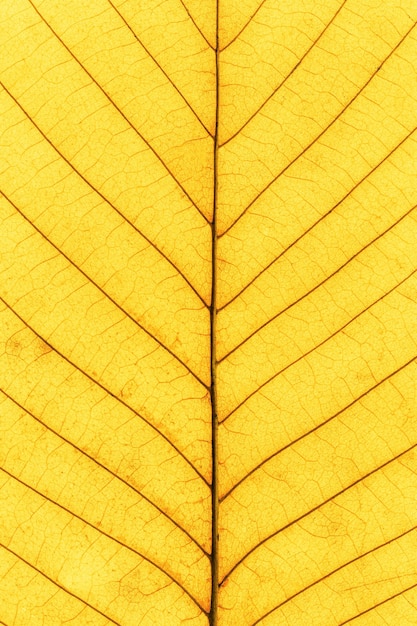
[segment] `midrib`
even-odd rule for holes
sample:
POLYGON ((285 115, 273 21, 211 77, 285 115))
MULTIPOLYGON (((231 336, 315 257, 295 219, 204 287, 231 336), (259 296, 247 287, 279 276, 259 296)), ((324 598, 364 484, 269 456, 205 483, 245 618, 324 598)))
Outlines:
POLYGON ((211 256, 212 270, 210 316, 210 358, 211 380, 210 391, 212 419, 212 484, 211 488, 212 514, 212 519, 211 582, 211 607, 209 615, 209 626, 217 626, 218 592, 219 577, 218 572, 218 550, 219 546, 218 525, 219 503, 218 480, 218 426, 217 403, 216 370, 217 365, 216 356, 216 317, 217 309, 216 298, 217 264, 217 212, 218 190, 218 146, 219 98, 219 0, 216 0, 216 37, 215 60, 215 86, 216 92, 215 109, 215 122, 213 156, 213 200, 212 235, 212 252, 211 256))

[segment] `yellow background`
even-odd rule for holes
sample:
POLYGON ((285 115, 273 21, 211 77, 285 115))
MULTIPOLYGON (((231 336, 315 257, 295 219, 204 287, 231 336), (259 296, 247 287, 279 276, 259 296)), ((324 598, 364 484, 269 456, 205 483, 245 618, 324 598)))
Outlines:
POLYGON ((342 626, 417 625, 417 436, 416 370, 417 338, 417 3, 411 0, 218 0, 77 0, 0 0, 0 344, 0 623, 6 626, 137 626, 342 626), (218 436, 215 459, 218 491, 218 598, 211 614, 212 466, 212 417, 211 360, 214 356, 218 436))

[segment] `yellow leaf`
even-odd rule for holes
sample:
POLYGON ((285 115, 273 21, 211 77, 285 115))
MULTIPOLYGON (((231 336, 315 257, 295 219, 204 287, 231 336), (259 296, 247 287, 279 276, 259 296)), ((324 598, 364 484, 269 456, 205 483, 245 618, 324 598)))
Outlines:
POLYGON ((107 626, 316 626, 417 625, 417 407, 416 396, 417 310, 417 5, 414 0, 89 0, 0 0, 0 191, 1 236, 0 321, 0 624, 11 626, 107 626))

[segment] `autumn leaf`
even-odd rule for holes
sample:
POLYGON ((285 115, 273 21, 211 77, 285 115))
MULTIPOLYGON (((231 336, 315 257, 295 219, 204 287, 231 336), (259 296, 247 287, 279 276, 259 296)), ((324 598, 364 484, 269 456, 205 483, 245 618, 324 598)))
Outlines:
POLYGON ((7 626, 137 626, 278 626, 405 625, 417 624, 417 417, 416 386, 417 326, 417 5, 414 0, 89 0, 0 0, 0 143, 1 274, 0 279, 0 624, 7 626))

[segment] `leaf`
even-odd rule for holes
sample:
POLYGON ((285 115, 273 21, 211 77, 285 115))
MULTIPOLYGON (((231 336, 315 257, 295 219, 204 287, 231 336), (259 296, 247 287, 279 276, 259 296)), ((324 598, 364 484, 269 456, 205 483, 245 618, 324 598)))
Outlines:
POLYGON ((296 626, 411 624, 417 623, 417 481, 416 477, 417 197, 417 5, 411 0, 258 1, 134 0, 1 0, 0 108, 1 130, 0 427, 0 623, 9 626, 87 625, 296 626))

